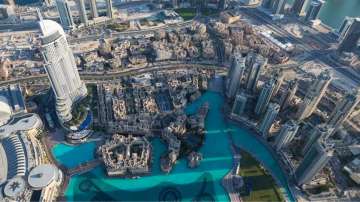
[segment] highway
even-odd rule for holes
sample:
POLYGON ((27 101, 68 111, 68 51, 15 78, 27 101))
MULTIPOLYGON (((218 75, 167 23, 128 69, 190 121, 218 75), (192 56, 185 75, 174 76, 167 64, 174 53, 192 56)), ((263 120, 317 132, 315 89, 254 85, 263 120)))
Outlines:
MULTIPOLYGON (((170 70, 183 69, 197 68, 204 69, 227 70, 227 68, 216 65, 216 62, 211 63, 207 62, 194 62, 190 63, 177 61, 173 61, 169 62, 163 62, 155 63, 150 66, 139 68, 132 68, 117 72, 105 73, 84 73, 80 72, 80 76, 82 80, 83 80, 87 83, 96 83, 100 81, 107 81, 116 80, 122 77, 126 76, 139 74, 148 73, 156 71, 170 70)), ((28 83, 32 84, 41 82, 48 83, 48 78, 46 74, 36 76, 32 76, 25 78, 21 78, 12 80, 4 81, 0 81, 0 86, 3 86, 11 84, 22 83, 28 83)))
MULTIPOLYGON (((315 60, 315 59, 319 60, 325 64, 330 67, 335 71, 342 75, 346 78, 348 78, 358 85, 360 85, 360 77, 358 74, 354 74, 354 72, 349 71, 341 64, 334 60, 329 58, 329 54, 335 51, 326 49, 319 48, 316 46, 311 46, 308 42, 301 39, 296 38, 286 31, 272 22, 272 20, 268 19, 270 18, 256 9, 252 8, 245 8, 243 7, 238 9, 250 18, 255 20, 264 25, 270 30, 276 34, 288 40, 288 41, 301 47, 311 55, 305 59, 308 61, 315 60)), ((326 46, 323 41, 316 40, 322 47, 326 46)))

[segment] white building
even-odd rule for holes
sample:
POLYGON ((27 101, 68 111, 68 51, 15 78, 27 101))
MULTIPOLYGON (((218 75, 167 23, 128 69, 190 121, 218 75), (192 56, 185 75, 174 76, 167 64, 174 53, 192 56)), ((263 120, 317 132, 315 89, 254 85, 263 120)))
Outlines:
POLYGON ((71 112, 72 104, 87 95, 87 91, 86 86, 80 79, 73 54, 68 45, 64 31, 60 25, 54 21, 50 20, 43 20, 41 19, 39 23, 42 34, 41 40, 42 44, 41 50, 45 63, 45 67, 54 93, 56 97, 56 106, 57 114, 61 122, 65 122, 70 121, 72 118, 71 112))

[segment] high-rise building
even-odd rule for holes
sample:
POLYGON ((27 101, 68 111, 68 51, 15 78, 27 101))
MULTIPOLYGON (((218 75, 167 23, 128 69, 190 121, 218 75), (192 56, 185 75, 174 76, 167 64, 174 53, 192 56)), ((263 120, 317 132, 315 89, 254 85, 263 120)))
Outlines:
POLYGON ((330 115, 327 121, 327 125, 328 124, 334 128, 334 132, 338 129, 351 114, 360 101, 360 90, 356 90, 356 91, 348 93, 345 96, 336 106, 334 110, 330 115))
POLYGON ((51 86, 56 98, 56 109, 60 122, 66 122, 72 119, 71 111, 73 103, 83 98, 88 93, 85 84, 80 79, 73 54, 67 42, 65 33, 60 25, 54 21, 50 20, 44 20, 40 19, 39 23, 42 34, 41 39, 42 45, 41 50, 45 64, 44 66, 49 78, 51 86))
POLYGON ((285 76, 282 69, 278 69, 274 74, 273 77, 275 81, 275 86, 274 88, 273 95, 271 96, 275 96, 278 92, 279 91, 282 84, 285 76))
POLYGON ((77 0, 77 4, 79 12, 81 22, 86 25, 88 24, 88 20, 86 12, 85 4, 84 0, 77 0))
POLYGON ((307 153, 314 143, 320 139, 323 140, 327 140, 330 135, 332 134, 333 130, 334 129, 330 126, 326 124, 321 124, 312 129, 308 137, 306 137, 306 142, 304 147, 303 148, 302 153, 305 154, 307 153))
POLYGON ((112 0, 105 0, 106 4, 107 16, 108 18, 112 18, 114 17, 113 14, 113 9, 112 0))
POLYGON ((316 143, 312 145, 310 149, 306 154, 304 158, 300 164, 297 168, 295 172, 295 176, 298 185, 302 185, 311 182, 312 178, 319 172, 324 168, 333 155, 334 151, 333 146, 329 145, 328 145, 323 141, 316 141, 316 143))
POLYGON ((257 101, 257 103, 255 109, 255 114, 259 116, 260 115, 265 111, 268 106, 269 103, 272 96, 273 92, 275 88, 275 80, 272 78, 266 82, 262 87, 262 89, 257 101))
POLYGON ((298 130, 299 126, 294 120, 289 120, 282 126, 280 131, 276 138, 275 145, 277 151, 279 151, 283 148, 287 146, 292 141, 296 134, 298 130))
POLYGON ((274 14, 281 14, 283 13, 286 2, 286 0, 272 0, 271 3, 270 7, 273 11, 274 14))
POLYGON ((286 88, 284 93, 283 94, 280 99, 280 105, 281 109, 284 109, 288 107, 293 99, 295 95, 298 88, 298 82, 297 80, 293 80, 289 82, 286 88))
POLYGON ((307 12, 305 17, 305 21, 307 21, 316 20, 321 8, 324 3, 324 1, 320 0, 313 0, 311 3, 309 8, 307 12))
POLYGON ((327 88, 330 83, 332 79, 332 77, 329 71, 327 70, 321 73, 313 82, 309 89, 308 89, 306 94, 302 103, 301 103, 296 115, 299 120, 302 120, 308 117, 315 111, 318 104, 325 93, 327 88))
POLYGON ((233 116, 240 116, 238 117, 242 116, 245 110, 246 105, 247 101, 247 96, 243 93, 241 93, 237 95, 236 96, 232 109, 232 111, 231 112, 233 116))
POLYGON ((240 54, 236 54, 233 59, 232 63, 231 64, 231 68, 229 72, 227 84, 227 90, 226 94, 228 98, 233 98, 235 95, 239 86, 240 86, 241 82, 241 81, 245 67, 245 60, 247 59, 240 54))
POLYGON ((346 16, 343 22, 338 31, 339 35, 339 36, 338 40, 341 41, 344 37, 348 29, 351 25, 355 19, 356 18, 352 17, 346 16))
POLYGON ((91 14, 92 18, 96 18, 98 17, 98 13, 97 9, 96 0, 90 0, 90 6, 91 14))
POLYGON ((262 134, 265 139, 267 135, 280 109, 280 107, 278 104, 274 103, 270 103, 265 115, 262 121, 259 126, 259 130, 262 134))
POLYGON ((303 16, 306 14, 306 9, 311 0, 295 0, 294 4, 293 2, 292 10, 296 15, 303 16))
POLYGON ((258 80, 261 73, 262 68, 266 65, 267 61, 268 60, 259 55, 248 55, 247 59, 246 66, 249 70, 248 73, 246 80, 246 89, 251 92, 255 92, 256 90, 258 80))
POLYGON ((352 20, 350 20, 348 25, 340 28, 342 28, 342 33, 339 39, 340 39, 340 41, 338 49, 341 53, 342 51, 349 52, 350 52, 354 50, 354 47, 355 49, 360 38, 360 18, 355 18, 352 20))
POLYGON ((75 27, 75 26, 71 12, 71 11, 68 4, 67 0, 56 0, 56 6, 59 13, 60 19, 61 24, 64 29, 69 30, 75 27))

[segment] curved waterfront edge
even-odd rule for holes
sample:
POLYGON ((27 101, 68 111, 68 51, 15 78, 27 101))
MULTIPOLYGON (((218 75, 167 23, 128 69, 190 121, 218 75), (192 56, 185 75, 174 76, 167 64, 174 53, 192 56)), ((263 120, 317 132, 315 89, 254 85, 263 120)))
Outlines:
MULTIPOLYGON (((285 199, 286 198, 291 201, 296 201, 296 198, 294 193, 295 191, 295 185, 296 184, 292 183, 291 178, 285 171, 283 162, 279 159, 273 148, 262 138, 256 126, 254 126, 249 122, 245 120, 239 120, 231 119, 231 117, 227 116, 227 120, 243 129, 248 130, 251 135, 256 138, 258 142, 260 142, 271 155, 275 161, 276 161, 280 168, 284 177, 286 178, 287 182, 287 187, 290 192, 291 196, 285 195, 285 199)), ((264 166, 269 172, 275 181, 278 186, 283 188, 283 186, 274 174, 272 170, 258 157, 252 153, 253 152, 247 150, 246 148, 240 147, 242 149, 247 152, 264 166)))

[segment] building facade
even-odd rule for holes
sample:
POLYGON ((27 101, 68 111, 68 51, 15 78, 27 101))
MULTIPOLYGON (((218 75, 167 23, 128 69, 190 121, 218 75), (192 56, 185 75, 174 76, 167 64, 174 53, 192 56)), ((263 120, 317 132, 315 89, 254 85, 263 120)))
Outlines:
POLYGON ((233 112, 231 112, 233 116, 237 116, 241 117, 244 113, 246 106, 247 100, 247 96, 245 94, 241 93, 236 96, 233 106, 232 111, 233 112))
POLYGON ((315 142, 316 142, 320 139, 325 140, 332 134, 333 130, 334 129, 330 126, 326 124, 322 124, 318 126, 317 126, 310 131, 310 133, 306 139, 305 145, 302 151, 303 154, 305 154, 308 152, 315 142))
POLYGON ((295 1, 292 6, 292 10, 294 13, 295 14, 299 16, 305 16, 306 12, 306 9, 311 0, 295 0, 295 1))
POLYGON ((325 93, 327 88, 330 83, 332 79, 332 77, 329 71, 327 70, 321 73, 312 83, 309 89, 308 89, 303 101, 300 105, 296 115, 298 119, 298 120, 302 120, 310 116, 316 109, 318 104, 325 93))
POLYGON ((305 21, 307 21, 316 20, 322 6, 324 2, 320 0, 316 0, 312 1, 308 10, 305 17, 305 21))
POLYGON ((346 94, 344 98, 337 104, 334 110, 330 115, 327 121, 328 124, 334 128, 335 132, 344 122, 351 114, 360 101, 360 91, 358 88, 358 90, 346 94))
POLYGON ((69 30, 73 29, 75 26, 75 25, 67 0, 56 0, 56 6, 59 13, 60 19, 61 24, 64 29, 69 30))
POLYGON ((260 115, 265 112, 272 96, 275 88, 275 81, 273 78, 269 80, 262 86, 262 89, 257 101, 257 103, 255 109, 255 113, 256 115, 260 115))
POLYGON ((86 12, 85 4, 84 0, 77 0, 78 8, 81 22, 85 25, 89 24, 88 23, 88 18, 86 12))
POLYGON ((296 134, 299 128, 299 125, 293 120, 289 120, 283 125, 277 137, 276 136, 275 147, 277 151, 279 151, 283 148, 287 146, 292 141, 296 134))
POLYGON ((298 82, 297 80, 293 80, 289 82, 286 88, 284 93, 282 95, 280 99, 280 105, 281 109, 285 109, 286 108, 290 105, 292 100, 294 99, 296 92, 298 88, 298 82))
POLYGON ((265 115, 259 126, 259 130, 262 134, 265 139, 270 129, 276 118, 278 113, 279 113, 280 107, 278 104, 274 103, 270 103, 265 115))
POLYGON ((295 177, 299 186, 310 182, 314 176, 324 168, 333 155, 334 151, 332 147, 321 141, 317 141, 310 149, 306 154, 304 158, 298 167, 295 172, 295 177))
POLYGON ((338 49, 341 52, 345 51, 346 52, 350 52, 354 50, 354 49, 357 45, 357 43, 360 37, 360 18, 354 18, 354 19, 349 21, 347 26, 341 27, 342 28, 343 28, 342 32, 338 49))
POLYGON ((42 34, 41 38, 42 44, 41 50, 45 64, 45 69, 48 75, 51 85, 51 86, 56 98, 56 109, 60 122, 66 122, 72 119, 71 111, 73 103, 79 100, 87 95, 87 90, 85 84, 80 79, 73 54, 67 42, 65 33, 59 24, 54 21, 41 19, 39 23, 42 34))
POLYGON ((241 83, 241 79, 242 79, 245 67, 245 60, 247 59, 240 54, 236 54, 233 59, 232 63, 231 64, 231 68, 229 72, 227 83, 227 85, 226 94, 228 98, 233 98, 235 95, 241 83))

